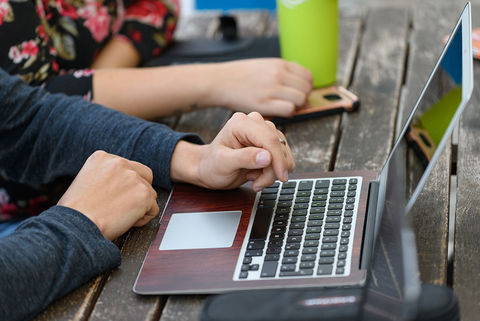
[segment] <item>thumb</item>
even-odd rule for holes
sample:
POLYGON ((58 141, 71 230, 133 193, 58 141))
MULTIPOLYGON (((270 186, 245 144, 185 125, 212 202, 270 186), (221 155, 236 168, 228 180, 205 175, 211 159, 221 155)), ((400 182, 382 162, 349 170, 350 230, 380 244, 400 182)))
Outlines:
POLYGON ((271 163, 271 156, 270 152, 264 149, 255 147, 245 147, 238 149, 229 149, 225 154, 224 164, 232 171, 243 169, 260 169, 269 166, 271 163))

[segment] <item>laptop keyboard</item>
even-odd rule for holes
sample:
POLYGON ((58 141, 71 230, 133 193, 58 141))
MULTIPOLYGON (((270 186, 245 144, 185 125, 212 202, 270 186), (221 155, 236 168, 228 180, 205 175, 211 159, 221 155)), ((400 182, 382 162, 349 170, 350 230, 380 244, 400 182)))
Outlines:
POLYGON ((361 177, 342 178, 297 180, 291 180, 285 183, 277 182, 257 194, 255 205, 255 217, 248 230, 246 241, 242 248, 233 280, 279 279, 305 277, 345 276, 350 274, 351 257, 359 195, 362 181, 361 177))

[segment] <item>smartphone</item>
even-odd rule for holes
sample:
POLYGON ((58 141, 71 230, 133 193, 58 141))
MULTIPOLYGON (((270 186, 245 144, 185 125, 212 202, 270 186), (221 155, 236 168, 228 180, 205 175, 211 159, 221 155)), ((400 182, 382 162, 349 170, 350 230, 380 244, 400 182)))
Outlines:
POLYGON ((407 130, 407 134, 406 136, 408 144, 411 146, 415 153, 422 163, 424 167, 427 167, 436 149, 436 145, 426 129, 414 126, 409 126, 407 130))
POLYGON ((305 105, 297 109, 295 113, 291 117, 285 118, 280 117, 270 118, 275 124, 278 124, 306 119, 313 117, 317 117, 329 115, 346 111, 346 112, 350 112, 358 110, 360 103, 358 97, 346 89, 340 86, 331 86, 322 88, 314 89, 310 94, 305 105))

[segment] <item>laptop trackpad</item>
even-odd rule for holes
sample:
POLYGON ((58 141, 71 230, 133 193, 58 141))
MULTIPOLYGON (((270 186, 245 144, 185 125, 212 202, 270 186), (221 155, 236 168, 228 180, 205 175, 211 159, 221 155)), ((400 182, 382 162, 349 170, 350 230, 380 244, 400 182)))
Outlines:
POLYGON ((161 250, 176 250, 193 249, 220 248, 231 247, 241 218, 241 211, 220 211, 216 212, 178 213, 172 214, 165 233, 159 248, 161 250))

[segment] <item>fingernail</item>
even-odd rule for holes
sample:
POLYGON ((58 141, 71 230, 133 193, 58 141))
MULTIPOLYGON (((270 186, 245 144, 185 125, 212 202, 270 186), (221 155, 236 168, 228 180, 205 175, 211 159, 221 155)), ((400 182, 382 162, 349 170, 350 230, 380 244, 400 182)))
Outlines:
POLYGON ((285 170, 283 174, 283 177, 284 181, 288 181, 288 170, 285 170))
POLYGON ((256 164, 260 166, 265 166, 269 164, 270 162, 270 153, 264 150, 256 154, 256 164))
POLYGON ((253 188, 255 192, 259 192, 264 189, 262 188, 264 187, 259 186, 257 186, 253 188))

